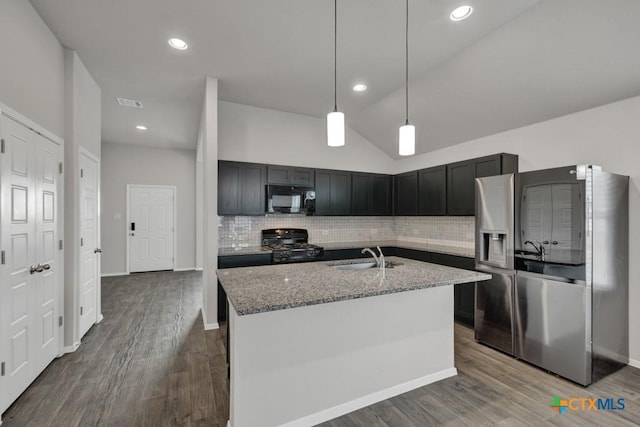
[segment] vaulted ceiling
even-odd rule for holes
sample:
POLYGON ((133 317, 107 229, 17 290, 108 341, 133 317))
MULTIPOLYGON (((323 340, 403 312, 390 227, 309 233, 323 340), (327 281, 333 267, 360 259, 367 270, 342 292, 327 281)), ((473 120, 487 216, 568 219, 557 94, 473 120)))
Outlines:
MULTIPOLYGON (((64 46, 76 50, 103 91, 103 141, 164 147, 195 148, 205 76, 218 77, 220 100, 321 117, 333 108, 333 0, 268 0, 110 0, 30 0, 33 5, 64 46), (120 107, 115 97, 135 98, 145 104, 142 110, 120 107), (166 41, 171 37, 180 37, 190 44, 187 51, 173 50, 166 41), (135 131, 135 124, 147 124, 148 132, 135 131)), ((445 0, 410 0, 410 81, 409 94, 410 122, 416 126, 418 154, 640 94, 640 59, 636 44, 640 37, 640 2, 633 0, 471 0, 464 2, 474 7, 474 12, 466 21, 452 22, 448 13, 462 2, 445 0)), ((389 155, 397 159, 397 132, 404 119, 404 0, 338 0, 338 107, 345 113, 347 124, 389 155), (367 83, 368 91, 357 94, 350 89, 357 82, 367 83)))

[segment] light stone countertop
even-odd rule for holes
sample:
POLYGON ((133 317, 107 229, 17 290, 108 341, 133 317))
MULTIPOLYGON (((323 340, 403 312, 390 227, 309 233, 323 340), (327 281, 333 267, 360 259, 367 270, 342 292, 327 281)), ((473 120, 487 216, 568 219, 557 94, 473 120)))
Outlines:
POLYGON ((491 275, 396 257, 388 257, 387 262, 398 264, 393 268, 387 268, 384 277, 378 268, 358 270, 343 270, 332 267, 336 265, 363 262, 364 259, 321 262, 301 263, 222 269, 217 272, 218 278, 229 300, 239 315, 246 315, 292 308, 408 291, 433 287, 466 283, 491 279, 491 275))
MULTIPOLYGON (((394 247, 446 254, 471 258, 475 257, 474 248, 468 248, 456 246, 430 244, 393 240, 387 241, 365 241, 347 242, 325 243, 318 243, 317 245, 322 247, 326 250, 331 250, 361 248, 369 247, 374 248, 377 246, 386 247, 394 247)), ((250 246, 252 247, 234 248, 219 248, 218 253, 219 256, 245 255, 270 253, 270 250, 262 248, 261 246, 250 246)))
POLYGON ((233 247, 221 248, 218 249, 218 256, 228 256, 241 255, 264 254, 270 254, 272 251, 268 249, 261 246, 251 246, 238 248, 233 247))

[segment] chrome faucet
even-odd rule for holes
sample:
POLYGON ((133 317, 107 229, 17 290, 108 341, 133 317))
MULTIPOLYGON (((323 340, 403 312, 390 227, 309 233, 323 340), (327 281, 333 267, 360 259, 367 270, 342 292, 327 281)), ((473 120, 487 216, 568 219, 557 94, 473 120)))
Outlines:
POLYGON ((544 261, 545 259, 545 250, 544 246, 540 241, 536 241, 535 243, 531 241, 525 241, 525 245, 529 244, 533 246, 541 260, 544 261), (537 243, 538 245, 535 244, 537 243))
POLYGON ((368 252, 372 255, 378 267, 384 272, 385 268, 385 259, 381 249, 378 245, 377 247, 376 247, 379 253, 378 257, 373 250, 369 248, 366 248, 362 249, 361 253, 364 254, 368 252))

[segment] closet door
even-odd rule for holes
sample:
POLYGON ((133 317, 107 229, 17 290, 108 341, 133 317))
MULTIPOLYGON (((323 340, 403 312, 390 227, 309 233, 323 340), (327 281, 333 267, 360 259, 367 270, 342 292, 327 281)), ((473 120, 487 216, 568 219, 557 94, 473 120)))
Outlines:
POLYGON ((1 116, 5 152, 0 157, 1 189, 0 194, 2 238, 1 246, 5 256, 0 283, 0 292, 2 341, 0 346, 3 350, 2 361, 4 365, 4 387, 5 393, 2 410, 6 409, 37 376, 37 323, 36 319, 37 305, 34 275, 31 271, 32 263, 35 259, 36 239, 35 216, 35 133, 5 116, 1 116))
POLYGON ((61 146, 43 137, 2 114, 0 118, 0 136, 4 142, 4 153, 0 154, 0 247, 5 256, 0 266, 0 358, 4 374, 0 379, 0 413, 4 411, 29 385, 60 352, 60 331, 59 322, 62 251, 58 247, 58 197, 62 182, 58 167, 62 154, 61 146))
POLYGON ((35 228, 36 234, 35 263, 43 266, 43 271, 33 275, 36 305, 37 328, 38 332, 36 347, 36 351, 38 355, 38 374, 59 354, 59 339, 60 329, 58 321, 60 302, 59 286, 62 267, 61 251, 58 246, 59 239, 58 232, 58 189, 61 185, 59 169, 62 153, 61 146, 39 135, 36 135, 36 157, 35 190, 36 194, 35 213, 35 228))

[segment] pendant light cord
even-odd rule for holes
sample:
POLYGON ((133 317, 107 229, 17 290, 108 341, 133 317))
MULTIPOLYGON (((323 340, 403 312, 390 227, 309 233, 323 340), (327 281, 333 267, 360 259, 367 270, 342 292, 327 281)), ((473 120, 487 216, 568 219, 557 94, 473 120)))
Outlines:
POLYGON ((334 112, 338 112, 337 105, 337 0, 334 0, 334 112))
POLYGON ((405 37, 405 106, 406 110, 405 125, 409 125, 408 114, 408 109, 409 111, 408 104, 408 34, 409 12, 409 4, 408 0, 406 0, 406 14, 405 37))

